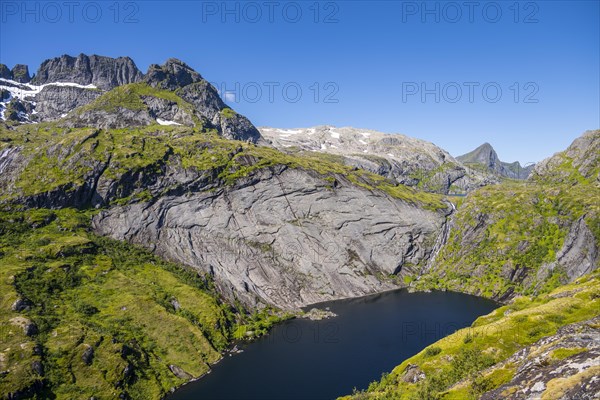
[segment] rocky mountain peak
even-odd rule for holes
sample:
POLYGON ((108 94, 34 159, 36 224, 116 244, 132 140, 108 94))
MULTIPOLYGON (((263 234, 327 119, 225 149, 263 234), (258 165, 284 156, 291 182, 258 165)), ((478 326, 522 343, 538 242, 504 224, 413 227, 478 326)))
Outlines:
POLYGON ((512 163, 507 163, 500 160, 497 153, 491 144, 486 142, 474 150, 461 156, 455 158, 466 165, 477 165, 482 166, 492 173, 505 177, 515 179, 526 179, 533 169, 533 165, 524 167, 517 161, 512 163))
POLYGON ((27 65, 20 64, 16 64, 11 71, 5 64, 0 64, 0 79, 4 79, 13 80, 20 83, 28 83, 31 79, 30 73, 27 65))
POLYGON ((57 82, 70 82, 82 85, 87 85, 92 84, 101 89, 105 90, 109 90, 121 85, 137 82, 142 80, 143 75, 131 58, 127 57, 112 58, 104 56, 79 54, 77 57, 66 55, 44 61, 41 65, 37 73, 32 81, 33 84, 38 85, 57 82))
POLYGON ((155 64, 151 64, 145 76, 144 80, 150 84, 151 86, 169 90, 175 90, 193 83, 202 81, 203 79, 201 75, 182 61, 174 58, 170 58, 161 66, 155 64))
POLYGON ((0 78, 5 79, 12 79, 12 73, 8 67, 4 64, 0 64, 0 78))
POLYGON ((498 161, 498 156, 495 150, 492 145, 486 142, 478 147, 474 150, 468 153, 461 156, 457 157, 457 161, 458 160, 465 163, 475 163, 484 165, 491 169, 496 169, 498 161))

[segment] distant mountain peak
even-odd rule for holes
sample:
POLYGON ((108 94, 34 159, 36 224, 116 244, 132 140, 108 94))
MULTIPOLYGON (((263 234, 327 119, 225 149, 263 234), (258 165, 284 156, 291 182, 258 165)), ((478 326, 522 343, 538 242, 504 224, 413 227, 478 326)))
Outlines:
POLYGON ((518 161, 511 163, 507 163, 500 160, 498 154, 490 143, 486 142, 481 145, 472 151, 455 158, 465 165, 473 164, 482 166, 486 168, 491 172, 507 178, 518 179, 527 179, 533 168, 533 165, 525 167, 522 167, 518 161))

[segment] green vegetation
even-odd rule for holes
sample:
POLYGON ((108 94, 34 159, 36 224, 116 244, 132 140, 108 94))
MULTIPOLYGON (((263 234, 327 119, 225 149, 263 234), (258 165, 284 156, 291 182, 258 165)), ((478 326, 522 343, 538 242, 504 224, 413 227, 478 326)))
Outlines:
MULTIPOLYGON (((182 109, 192 116, 195 116, 194 106, 184 100, 175 93, 171 91, 154 88, 145 83, 134 83, 120 86, 119 86, 104 94, 90 104, 78 108, 76 112, 80 114, 87 112, 87 111, 100 110, 113 113, 122 108, 137 111, 149 109, 143 100, 148 97, 153 97, 175 103, 182 109)), ((199 123, 197 117, 194 122, 199 123)))
POLYGON ((272 308, 247 315, 240 306, 234 308, 220 300, 209 277, 160 259, 146 251, 128 244, 93 235, 89 231, 90 212, 67 209, 54 211, 45 209, 11 210, 0 211, 0 328, 0 372, 0 392, 3 397, 12 392, 38 387, 43 382, 42 398, 113 398, 123 392, 135 399, 157 398, 186 381, 169 371, 169 365, 176 365, 192 376, 200 376, 208 371, 208 365, 220 359, 220 352, 244 329, 253 329, 253 337, 262 334, 281 319, 272 308), (20 298, 24 309, 12 311, 11 307, 20 298), (43 376, 35 366, 36 362, 43 367, 43 376), (36 326, 26 333, 26 326, 36 326))
MULTIPOLYGON (((542 337, 555 334, 558 328, 569 324, 588 320, 598 315, 600 307, 600 270, 580 278, 576 282, 561 287, 548 294, 532 297, 518 297, 513 302, 477 319, 469 328, 462 329, 442 339, 402 363, 380 381, 372 383, 367 390, 344 399, 463 399, 476 398, 483 393, 494 389, 511 380, 516 371, 516 366, 504 362, 515 352, 534 343, 542 337), (425 379, 415 383, 405 382, 403 376, 409 365, 417 365, 425 374, 425 379)), ((555 349, 547 362, 552 363, 586 350, 581 348, 555 349)))
POLYGON ((501 185, 485 187, 467 196, 463 201, 453 219, 453 225, 447 242, 440 252, 431 270, 414 284, 418 288, 447 289, 472 293, 488 297, 500 298, 506 293, 534 294, 547 292, 567 282, 567 277, 560 264, 555 264, 557 255, 562 247, 569 232, 581 217, 594 235, 596 242, 600 242, 600 205, 597 201, 600 196, 600 187, 593 185, 545 185, 533 183, 505 183, 501 185), (551 264, 553 268, 540 269, 551 264))
POLYGON ((220 112, 223 117, 227 119, 235 117, 236 113, 235 111, 230 108, 226 107, 228 108, 223 108, 220 112))

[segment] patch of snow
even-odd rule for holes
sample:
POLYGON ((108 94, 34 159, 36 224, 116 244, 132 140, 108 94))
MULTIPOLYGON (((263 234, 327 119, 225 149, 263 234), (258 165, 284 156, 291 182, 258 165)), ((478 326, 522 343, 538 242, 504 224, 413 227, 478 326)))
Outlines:
POLYGON ((25 84, 17 82, 12 80, 4 79, 0 78, 0 89, 6 90, 13 96, 23 101, 27 97, 31 97, 36 95, 40 93, 45 87, 49 86, 70 87, 74 87, 86 89, 98 89, 95 85, 91 84, 87 85, 81 85, 76 83, 68 82, 55 82, 42 85, 37 85, 25 84), (18 87, 3 85, 1 83, 7 83, 11 85, 18 85, 18 87))
POLYGON ((332 130, 330 132, 331 137, 337 139, 341 138, 340 137, 340 133, 332 130))
POLYGON ((61 114, 60 118, 63 118, 67 116, 67 113, 62 113, 64 114, 61 114))
POLYGON ((158 124, 167 126, 170 125, 175 125, 179 126, 182 125, 173 121, 164 120, 159 118, 156 119, 156 120, 158 124))
POLYGON ((315 128, 311 128, 307 130, 306 133, 306 134, 311 135, 315 134, 316 133, 316 129, 315 128))
POLYGON ((364 153, 368 153, 368 150, 363 150, 364 153))
POLYGON ((338 147, 334 145, 329 146, 332 148, 336 148, 337 150, 338 147))
POLYGON ((388 153, 387 152, 387 156, 391 157, 395 157, 394 154, 388 153))
POLYGON ((363 137, 367 138, 370 137, 371 133, 367 132, 362 132, 360 133, 363 137))
POLYGON ((302 130, 282 129, 277 129, 277 130, 280 134, 280 136, 285 134, 286 135, 292 135, 297 134, 302 132, 302 130))
POLYGON ((322 143, 324 144, 321 144, 321 150, 327 150, 327 148, 326 144, 322 143))
POLYGON ((359 142, 364 145, 367 145, 367 142, 363 141, 365 140, 360 139, 359 142))

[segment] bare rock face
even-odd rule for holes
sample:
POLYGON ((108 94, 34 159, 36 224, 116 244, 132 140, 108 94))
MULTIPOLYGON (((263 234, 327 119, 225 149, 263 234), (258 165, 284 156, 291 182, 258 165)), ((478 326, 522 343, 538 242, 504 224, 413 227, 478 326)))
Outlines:
POLYGON ((73 57, 66 55, 44 61, 40 67, 37 73, 31 82, 32 84, 39 85, 56 82, 71 82, 83 85, 87 85, 92 84, 101 89, 105 90, 109 90, 121 85, 137 82, 141 80, 143 75, 129 57, 122 57, 116 58, 94 55, 88 56, 81 53, 78 57, 73 57))
POLYGON ((13 80, 20 83, 26 83, 30 81, 31 79, 27 65, 26 65, 19 64, 15 65, 11 71, 11 75, 13 80))
POLYGON ((0 64, 0 78, 5 79, 12 79, 12 73, 8 67, 4 64, 0 64))
POLYGON ((183 62, 177 59, 171 58, 166 61, 162 66, 155 64, 150 65, 149 69, 144 77, 144 81, 149 83, 151 86, 166 90, 174 91, 180 88, 203 80, 201 75, 183 62))
POLYGON ((400 276, 413 272, 412 267, 428 260, 445 215, 419 208, 383 194, 378 194, 350 184, 340 177, 338 188, 328 190, 326 181, 306 171, 283 169, 278 171, 263 170, 253 177, 240 182, 234 186, 180 196, 164 196, 152 204, 140 203, 104 211, 92 221, 97 233, 143 245, 164 257, 190 266, 213 276, 221 292, 231 299, 238 299, 250 307, 264 302, 286 309, 295 309, 315 302, 358 296, 397 287, 388 277, 393 274, 400 276))
POLYGON ((584 217, 572 224, 572 225, 561 249, 556 255, 556 261, 550 264, 544 265, 538 270, 538 278, 542 277, 550 273, 554 269, 558 267, 566 273, 569 281, 572 281, 577 278, 595 270, 598 266, 600 259, 600 250, 593 233, 588 226, 584 217))
POLYGON ((597 375, 600 370, 600 332, 598 328, 600 321, 600 316, 591 320, 580 323, 571 324, 561 328, 555 335, 545 337, 515 354, 504 363, 517 366, 517 372, 511 381, 481 396, 481 400, 504 399, 537 399, 541 398, 564 399, 595 399, 600 395, 600 380, 597 375))
POLYGON ((39 119, 46 121, 58 120, 76 108, 90 103, 103 94, 98 90, 92 90, 78 87, 60 86, 45 86, 35 98, 36 104, 35 110, 39 119))

